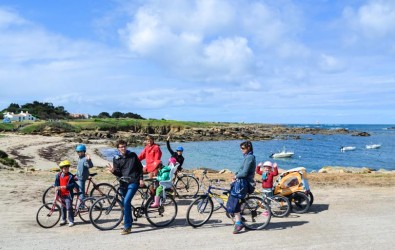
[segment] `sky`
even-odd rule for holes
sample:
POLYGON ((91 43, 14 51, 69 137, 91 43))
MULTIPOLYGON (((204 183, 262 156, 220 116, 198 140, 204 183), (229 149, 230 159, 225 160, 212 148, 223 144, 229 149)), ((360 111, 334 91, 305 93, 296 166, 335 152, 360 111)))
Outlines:
POLYGON ((68 112, 96 115, 102 112, 133 112, 146 118, 189 121, 235 122, 260 123, 395 124, 395 1, 391 0, 204 0, 56 0, 0 0, 0 111, 13 103, 21 105, 35 101, 51 103, 55 106, 63 106, 68 112))

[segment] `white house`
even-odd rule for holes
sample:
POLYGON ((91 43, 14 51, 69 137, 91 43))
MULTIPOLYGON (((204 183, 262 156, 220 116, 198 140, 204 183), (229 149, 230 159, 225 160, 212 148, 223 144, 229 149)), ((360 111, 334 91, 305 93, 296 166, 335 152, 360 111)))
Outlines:
POLYGON ((35 117, 28 113, 28 111, 24 112, 22 110, 20 114, 15 114, 12 112, 6 112, 2 114, 4 114, 4 118, 9 118, 11 122, 12 121, 20 121, 18 122, 27 121, 35 121, 36 119, 35 117))

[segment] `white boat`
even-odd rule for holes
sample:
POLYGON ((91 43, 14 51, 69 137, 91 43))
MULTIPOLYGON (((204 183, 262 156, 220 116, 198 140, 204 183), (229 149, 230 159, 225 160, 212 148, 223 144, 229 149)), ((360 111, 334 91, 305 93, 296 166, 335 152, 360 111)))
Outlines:
POLYGON ((282 151, 277 153, 274 153, 269 156, 272 158, 289 158, 293 156, 294 154, 294 152, 290 152, 289 150, 288 153, 285 149, 285 146, 282 151))
POLYGON ((377 149, 381 147, 381 144, 369 144, 371 145, 366 145, 366 149, 377 149))
POLYGON ((341 147, 340 149, 342 152, 347 151, 352 151, 356 149, 356 147, 354 146, 347 146, 345 147, 341 147))

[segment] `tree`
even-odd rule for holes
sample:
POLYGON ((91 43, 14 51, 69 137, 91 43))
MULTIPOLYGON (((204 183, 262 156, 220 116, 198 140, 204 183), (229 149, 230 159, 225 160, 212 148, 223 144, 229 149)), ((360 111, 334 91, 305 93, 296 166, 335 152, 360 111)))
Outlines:
POLYGON ((111 117, 114 118, 123 118, 124 116, 125 115, 121 112, 113 112, 111 117))
POLYGON ((99 112, 98 118, 110 118, 110 114, 107 112, 101 112, 100 114, 99 112))

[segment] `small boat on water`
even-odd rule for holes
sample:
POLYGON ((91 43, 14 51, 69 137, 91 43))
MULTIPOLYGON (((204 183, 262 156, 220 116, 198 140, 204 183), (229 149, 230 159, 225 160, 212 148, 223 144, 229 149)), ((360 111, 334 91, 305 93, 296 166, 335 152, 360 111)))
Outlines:
POLYGON ((356 149, 356 147, 354 146, 344 146, 346 147, 343 146, 339 149, 343 152, 348 151, 352 151, 356 149))
POLYGON ((371 145, 366 145, 366 149, 377 149, 381 147, 381 144, 369 144, 371 145))
POLYGON ((289 158, 293 156, 294 154, 294 152, 290 152, 289 150, 288 153, 285 149, 285 146, 282 151, 276 153, 272 153, 270 156, 272 158, 289 158))

